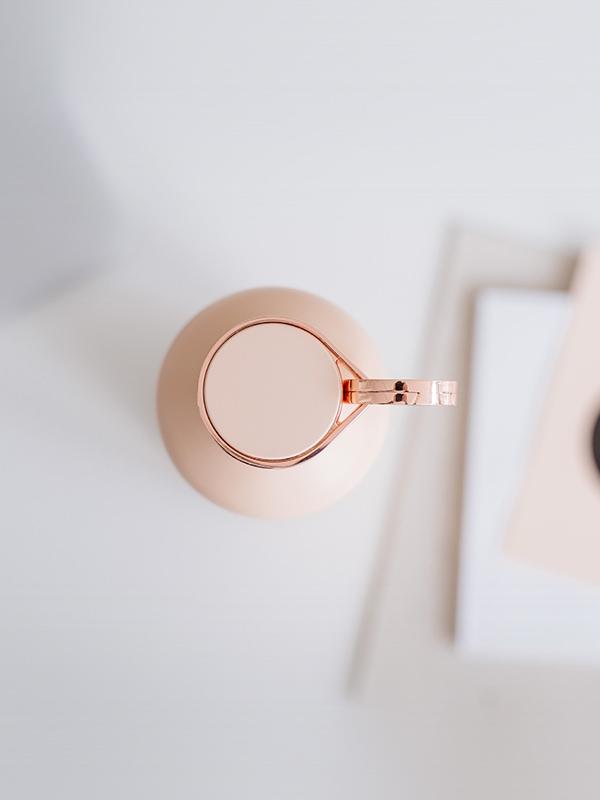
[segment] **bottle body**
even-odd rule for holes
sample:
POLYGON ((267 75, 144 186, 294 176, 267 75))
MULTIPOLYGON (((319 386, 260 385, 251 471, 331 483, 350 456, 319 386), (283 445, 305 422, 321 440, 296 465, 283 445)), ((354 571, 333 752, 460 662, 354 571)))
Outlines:
MULTIPOLYGON (((201 311, 176 337, 163 363, 159 379, 157 403, 161 433, 172 460, 189 483, 209 499, 226 508, 247 515, 270 518, 292 517, 314 512, 338 500, 358 483, 379 453, 388 421, 384 410, 375 407, 366 409, 332 441, 310 458, 285 469, 265 469, 243 462, 220 446, 201 417, 198 402, 198 384, 204 363, 217 341, 248 321, 270 318, 294 320, 321 333, 366 374, 381 374, 379 355, 368 336, 347 313, 317 295, 282 287, 248 290, 224 298, 201 311)), ((286 452, 290 441, 301 441, 309 429, 318 430, 317 412, 327 415, 335 384, 311 342, 280 336, 281 344, 267 353, 267 336, 235 342, 238 352, 234 353, 242 379, 239 383, 230 366, 236 363, 228 352, 213 369, 214 377, 210 389, 213 412, 228 429, 261 447, 264 439, 265 452, 286 452), (270 382, 271 389, 264 399, 272 402, 272 391, 292 391, 293 369, 303 376, 302 397, 281 405, 286 396, 279 398, 282 414, 275 420, 272 409, 256 406, 252 410, 244 406, 244 397, 251 390, 247 360, 260 355, 256 386, 265 392, 270 382), (274 422, 262 437, 255 427, 267 424, 270 417, 274 422)))

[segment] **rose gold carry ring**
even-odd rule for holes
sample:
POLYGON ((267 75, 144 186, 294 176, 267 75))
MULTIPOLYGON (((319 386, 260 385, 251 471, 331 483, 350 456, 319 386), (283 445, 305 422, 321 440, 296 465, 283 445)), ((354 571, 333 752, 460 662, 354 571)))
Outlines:
MULTIPOLYGON (((198 405, 201 417, 211 436, 227 453, 243 463, 262 468, 284 468, 296 465, 316 455, 328 445, 370 405, 441 406, 455 406, 457 399, 457 382, 445 380, 382 379, 370 379, 319 332, 310 326, 294 320, 276 317, 264 317, 245 322, 227 331, 213 346, 208 353, 201 368, 198 384, 198 405), (207 407, 204 388, 207 373, 216 354, 229 339, 247 328, 272 323, 292 326, 304 331, 317 339, 333 358, 339 370, 341 386, 339 407, 333 423, 327 432, 311 447, 293 456, 285 458, 259 458, 252 454, 241 451, 224 438, 214 425, 207 407)), ((297 390, 307 393, 311 390, 300 385, 297 390)))
POLYGON ((381 379, 349 379, 344 382, 344 402, 355 404, 434 405, 452 406, 456 405, 456 382, 444 380, 381 379))

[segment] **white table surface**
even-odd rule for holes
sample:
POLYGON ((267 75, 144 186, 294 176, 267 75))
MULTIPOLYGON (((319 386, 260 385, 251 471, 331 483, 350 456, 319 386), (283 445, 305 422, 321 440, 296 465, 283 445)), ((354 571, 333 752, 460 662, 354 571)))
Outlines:
MULTIPOLYGON (((439 739, 432 728, 440 693, 423 691, 416 706, 399 687, 392 720, 380 702, 346 690, 354 643, 389 496, 403 420, 397 419, 387 451, 369 478, 348 500, 317 517, 284 524, 264 524, 230 515, 202 500, 182 482, 163 453, 152 410, 156 371, 170 339, 192 313, 224 293, 254 285, 280 283, 317 292, 343 305, 371 331, 392 371, 416 374, 433 279, 454 226, 465 223, 561 248, 598 235, 600 198, 599 16, 594 3, 291 3, 26 2, 4 9, 2 91, 0 258, 2 283, 0 468, 2 476, 0 559, 0 787, 7 798, 285 798, 441 797, 431 778, 439 739), (409 767, 398 757, 413 728, 417 733, 409 767)), ((471 797, 463 759, 456 773, 447 761, 442 774, 451 797, 471 797)), ((527 773, 530 789, 544 772, 542 756, 527 773)))

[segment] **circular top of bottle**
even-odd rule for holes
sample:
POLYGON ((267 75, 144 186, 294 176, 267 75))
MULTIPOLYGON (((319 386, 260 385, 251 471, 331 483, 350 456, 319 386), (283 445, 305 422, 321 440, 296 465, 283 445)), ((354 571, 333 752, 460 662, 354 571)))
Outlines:
POLYGON ((222 343, 214 353, 206 370, 202 389, 205 407, 210 421, 220 436, 237 451, 255 458, 273 460, 292 458, 314 447, 333 426, 339 414, 342 401, 342 378, 334 357, 315 335, 291 322, 257 322, 234 333, 222 343))

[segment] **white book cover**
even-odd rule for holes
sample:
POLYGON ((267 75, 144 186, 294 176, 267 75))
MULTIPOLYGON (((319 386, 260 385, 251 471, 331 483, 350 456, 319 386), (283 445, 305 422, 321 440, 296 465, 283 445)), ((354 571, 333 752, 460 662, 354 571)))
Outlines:
POLYGON ((496 289, 481 291, 476 307, 462 530, 456 634, 458 645, 465 651, 483 656, 592 660, 600 660, 600 590, 511 559, 505 552, 505 538, 528 461, 529 448, 549 389, 569 319, 570 296, 561 292, 496 289))

